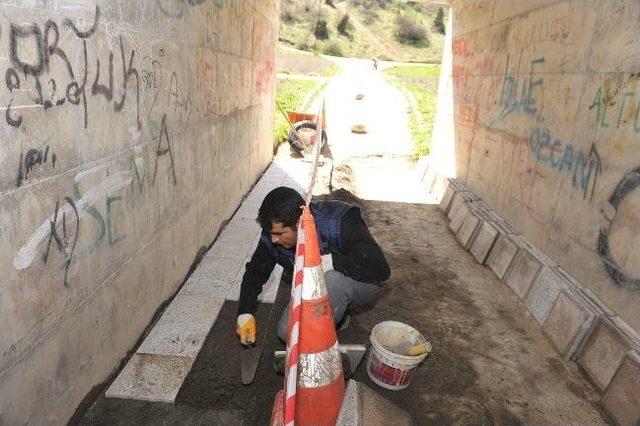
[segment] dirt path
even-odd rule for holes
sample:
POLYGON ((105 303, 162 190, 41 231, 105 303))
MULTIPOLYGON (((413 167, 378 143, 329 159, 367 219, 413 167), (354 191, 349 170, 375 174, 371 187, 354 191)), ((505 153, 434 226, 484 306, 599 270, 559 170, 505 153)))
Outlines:
MULTIPOLYGON (((372 61, 346 58, 331 58, 340 66, 341 72, 330 80, 324 95, 326 103, 327 129, 331 151, 337 162, 356 156, 409 156, 413 148, 410 132, 408 128, 407 105, 401 93, 386 83, 380 72, 373 69, 372 61), (367 134, 353 134, 350 129, 356 124, 363 124, 367 130, 367 134), (356 95, 364 95, 360 101, 356 99, 356 95)), ((320 99, 311 108, 317 110, 320 99)))

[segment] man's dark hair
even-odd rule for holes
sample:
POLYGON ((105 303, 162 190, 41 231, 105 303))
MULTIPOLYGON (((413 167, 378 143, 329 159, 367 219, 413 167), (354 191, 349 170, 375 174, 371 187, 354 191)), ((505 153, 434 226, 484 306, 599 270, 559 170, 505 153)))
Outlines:
POLYGON ((282 186, 274 189, 267 194, 259 208, 257 220, 263 230, 270 231, 274 222, 278 223, 281 222, 283 226, 291 227, 296 225, 302 211, 301 207, 305 204, 303 197, 294 189, 282 186))

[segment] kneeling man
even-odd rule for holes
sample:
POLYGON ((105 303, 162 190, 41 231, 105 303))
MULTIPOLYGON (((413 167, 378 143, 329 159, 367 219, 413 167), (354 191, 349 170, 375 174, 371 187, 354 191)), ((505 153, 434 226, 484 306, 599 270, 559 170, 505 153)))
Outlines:
MULTIPOLYGON (((311 201, 310 209, 315 221, 322 258, 322 262, 328 294, 333 311, 334 324, 339 324, 349 318, 344 315, 354 309, 358 309, 374 301, 380 293, 381 287, 379 283, 388 279, 390 272, 389 266, 381 249, 372 236, 362 218, 358 207, 338 200, 311 201)), ((256 325, 254 316, 257 299, 277 262, 287 271, 293 271, 297 234, 297 226, 304 204, 304 198, 292 188, 278 187, 268 193, 259 209, 257 220, 262 228, 260 240, 251 260, 247 264, 241 287, 236 330, 242 344, 253 344, 256 338, 256 325)), ((284 341, 286 337, 289 311, 288 306, 280 318, 278 326, 278 337, 284 341)))

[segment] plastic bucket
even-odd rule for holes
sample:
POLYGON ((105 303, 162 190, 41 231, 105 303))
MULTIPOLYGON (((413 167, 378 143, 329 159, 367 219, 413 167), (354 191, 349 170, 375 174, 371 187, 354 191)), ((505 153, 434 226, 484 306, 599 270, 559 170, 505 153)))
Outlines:
POLYGON ((367 361, 367 372, 372 381, 384 388, 392 390, 398 390, 406 388, 410 383, 419 365, 429 353, 430 345, 422 334, 409 325, 395 321, 385 321, 376 325, 373 329, 370 336, 371 346, 367 361), (424 344, 427 350, 425 353, 415 356, 408 355, 409 348, 424 344))

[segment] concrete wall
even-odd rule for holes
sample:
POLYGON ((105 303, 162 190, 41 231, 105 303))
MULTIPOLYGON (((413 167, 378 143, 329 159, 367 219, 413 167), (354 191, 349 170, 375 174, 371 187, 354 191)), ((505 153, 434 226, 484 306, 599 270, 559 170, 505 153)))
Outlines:
POLYGON ((572 274, 631 326, 640 332, 640 189, 640 72, 640 28, 637 24, 640 2, 622 0, 467 0, 452 2, 450 56, 445 49, 437 125, 434 131, 434 157, 455 159, 455 170, 442 170, 449 176, 456 175, 532 242, 572 274))
POLYGON ((0 68, 3 75, 0 93, 0 316, 0 424, 65 423, 85 395, 108 377, 135 343, 161 303, 177 290, 200 248, 211 243, 224 219, 229 218, 243 196, 272 159, 271 137, 274 56, 277 33, 277 0, 7 0, 0 2, 0 68))

